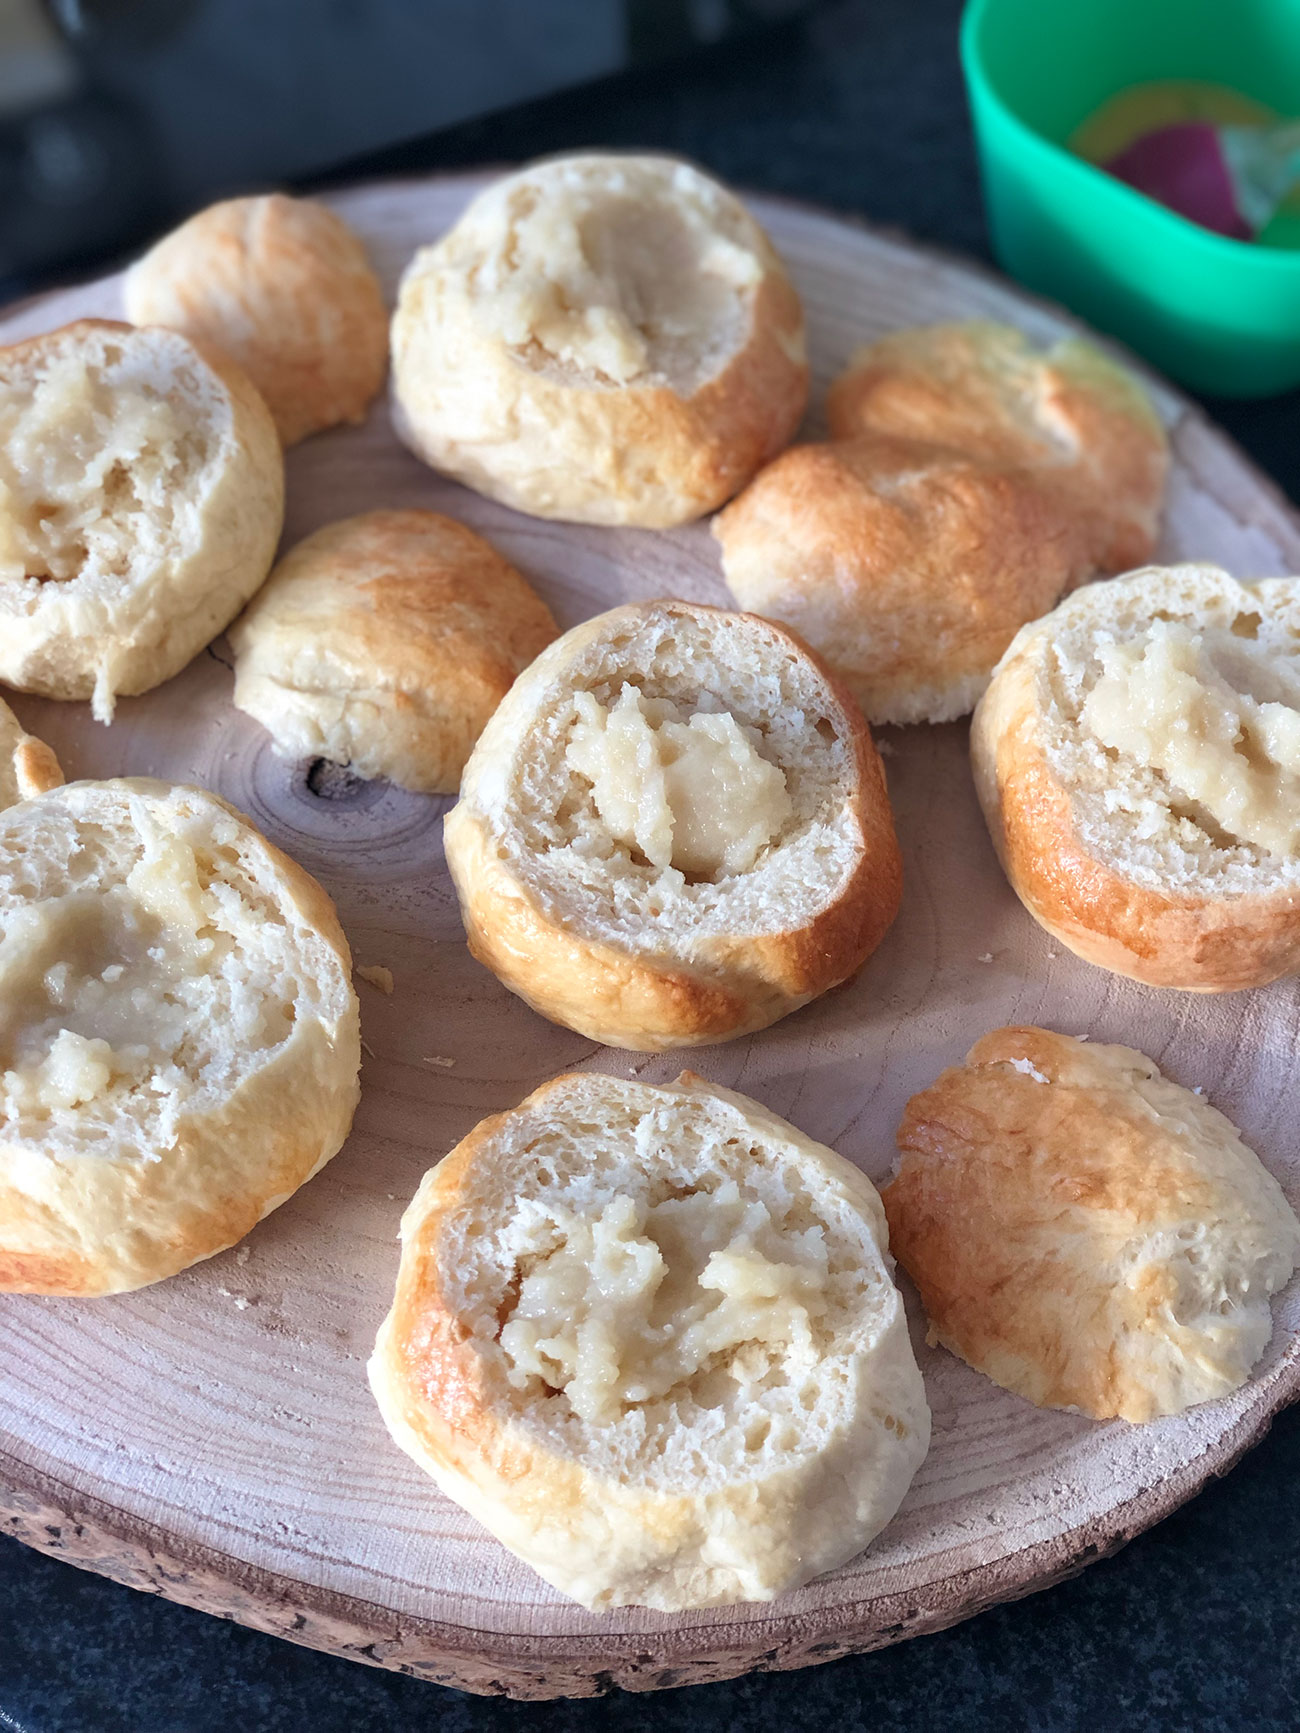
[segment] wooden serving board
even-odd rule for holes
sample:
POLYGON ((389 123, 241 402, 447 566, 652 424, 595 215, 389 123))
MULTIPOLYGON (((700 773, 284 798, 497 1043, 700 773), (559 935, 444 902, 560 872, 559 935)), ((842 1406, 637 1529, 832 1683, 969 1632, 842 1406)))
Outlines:
MULTIPOLYGON (((776 1603, 670 1616, 633 1609, 593 1617, 549 1589, 449 1501, 390 1443, 366 1386, 363 1366, 396 1277, 398 1220, 422 1173, 475 1123, 566 1068, 669 1080, 680 1061, 605 1050, 534 1015, 469 958, 442 855, 440 821, 447 803, 276 760, 261 729, 231 708, 231 674, 220 642, 166 687, 121 705, 111 730, 92 723, 86 706, 15 699, 22 720, 56 747, 70 777, 147 773, 204 783, 235 802, 334 893, 358 962, 392 969, 392 997, 360 984, 367 1051, 356 1130, 337 1160, 235 1249, 145 1292, 96 1302, 0 1298, 0 1511, 9 1530, 34 1546, 122 1581, 305 1643, 476 1691, 539 1697, 665 1686, 817 1661, 933 1629, 1061 1578, 1120 1545, 1231 1465, 1300 1390, 1300 1287, 1275 1301, 1275 1336, 1251 1383, 1233 1397, 1142 1428, 1035 1410, 914 1335, 934 1415, 934 1445, 897 1518, 864 1556, 776 1603)), ((1137 1045, 1229 1114, 1300 1205, 1299 981, 1217 1000, 1143 990, 1060 953, 1022 910, 999 872, 974 802, 962 725, 882 734, 906 866, 904 909, 884 945, 855 981, 760 1035, 688 1056, 700 1073, 752 1095, 884 1180, 903 1102, 990 1027, 1021 1020, 1137 1045)), ((289 454, 288 543, 326 521, 377 506, 434 506, 486 533, 536 584, 565 626, 621 601, 669 594, 726 603, 707 525, 665 534, 576 528, 523 518, 434 475, 397 445, 382 401, 364 427, 315 437, 289 454)), ((896 326, 976 314, 1010 320, 1043 338, 1069 328, 1065 318, 979 270, 810 210, 758 197, 752 203, 786 257, 807 307, 815 381, 812 435, 826 384, 857 344, 896 326)), ((1300 571, 1300 522, 1272 487, 1182 398, 1151 382, 1176 452, 1164 557, 1210 557, 1242 576, 1300 571)), ((367 239, 390 292, 411 251, 441 233, 488 176, 362 187, 331 200, 367 239)), ((4 342, 86 314, 120 314, 118 278, 30 302, 0 322, 4 342)))

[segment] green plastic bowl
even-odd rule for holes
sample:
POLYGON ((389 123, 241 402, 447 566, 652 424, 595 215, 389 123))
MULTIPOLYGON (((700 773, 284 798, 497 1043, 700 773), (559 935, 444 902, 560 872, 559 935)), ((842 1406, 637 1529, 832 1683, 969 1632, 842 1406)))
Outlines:
POLYGON ((1232 396, 1262 396, 1300 385, 1300 251, 1269 248, 1214 235, 1149 199, 1067 150, 1064 143, 1107 99, 1132 85, 1165 79, 1202 80, 1233 88, 1287 116, 1300 116, 1300 0, 970 0, 963 18, 961 44, 994 249, 1002 265, 1024 284, 1067 305, 1097 328, 1121 338, 1162 370, 1197 390, 1232 396))

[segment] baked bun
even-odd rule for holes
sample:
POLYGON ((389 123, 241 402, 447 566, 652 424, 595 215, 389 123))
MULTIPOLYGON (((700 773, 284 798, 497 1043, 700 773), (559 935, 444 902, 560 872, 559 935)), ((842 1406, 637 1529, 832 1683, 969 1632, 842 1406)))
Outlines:
POLYGON ((126 315, 135 325, 164 325, 222 349, 240 364, 267 402, 283 445, 339 423, 360 423, 386 373, 388 316, 381 287, 359 238, 337 214, 321 203, 274 194, 228 200, 204 209, 159 242, 127 272, 124 291, 126 315))
POLYGON ((593 1074, 558 1077, 511 1111, 482 1121, 424 1181, 402 1220, 402 1254, 395 1299, 369 1365, 371 1384, 393 1438, 458 1502, 552 1585, 594 1611, 633 1603, 666 1611, 769 1599, 858 1554, 894 1515, 929 1444, 929 1414, 886 1248, 885 1222, 874 1187, 856 1168, 748 1099, 686 1074, 664 1089, 593 1074))
POLYGON ((767 621, 672 600, 624 606, 585 622, 551 645, 520 677, 485 729, 466 767, 459 802, 445 820, 446 851, 473 954, 540 1013, 605 1044, 649 1050, 722 1040, 766 1026, 852 975, 879 942, 898 910, 901 864, 880 760, 848 695, 795 637, 767 621))
POLYGON ((111 721, 116 696, 142 693, 175 675, 231 620, 267 575, 282 525, 284 484, 282 452, 267 407, 235 362, 176 333, 98 320, 83 320, 0 350, 0 680, 19 690, 61 699, 91 699, 97 720, 111 721))
POLYGON ((1271 1337, 1270 1297, 1287 1282, 1300 1256, 1300 1227, 1279 1186, 1226 1118, 1197 1095, 1167 1080, 1145 1055, 1125 1047, 1083 1043, 1038 1027, 995 1030, 907 1105, 898 1136, 902 1159, 898 1177, 883 1193, 893 1251, 919 1287, 934 1338, 1000 1385, 1039 1405, 1072 1409, 1096 1419, 1150 1420, 1229 1393, 1243 1384, 1271 1337))
POLYGON ((537 163, 487 189, 438 243, 417 253, 403 279, 392 329, 394 413, 398 434, 429 464, 511 507, 534 515, 600 524, 668 527, 697 517, 721 504, 789 440, 804 411, 808 380, 801 305, 765 233, 732 194, 686 163, 658 157, 583 155, 537 163))
POLYGON ((976 714, 970 735, 976 785, 995 846, 1016 894, 1041 925, 1085 960, 1152 985, 1208 992, 1253 987, 1300 968, 1300 577, 1241 583, 1210 565, 1147 569, 1082 590, 1016 637, 976 714))
POLYGON ((347 946, 330 901, 319 885, 220 799, 202 790, 134 779, 69 784, 0 812, 0 1290, 93 1296, 139 1288, 234 1244, 335 1154, 347 1134, 358 1096, 359 1028, 347 946))
POLYGON ((1150 560, 1158 538, 1168 467, 1167 437, 1154 408, 1136 379, 1092 346, 1073 336, 1042 350, 1017 329, 987 321, 968 321, 899 331, 859 351, 830 390, 826 408, 833 438, 873 433, 945 444, 983 458, 1038 471, 1042 480, 1062 489, 1085 536, 1093 572, 1118 572, 1150 560))
POLYGON ((418 792, 455 793, 470 749, 519 672, 558 634, 549 610, 519 573, 482 538, 452 519, 424 510, 380 510, 326 525, 299 543, 284 557, 229 635, 236 652, 235 704, 266 726, 279 753, 293 757, 323 757, 418 792))
POLYGON ((26 733, 18 719, 4 703, 0 700, 0 810, 62 784, 62 770, 52 749, 44 742, 26 733))
POLYGON ((1068 511, 1028 473, 944 447, 904 439, 870 436, 839 443, 797 446, 780 455, 713 523, 727 583, 739 606, 793 626, 829 662, 873 723, 943 722, 967 713, 986 686, 993 668, 1019 627, 1052 607, 1066 589, 1091 571, 1068 511))

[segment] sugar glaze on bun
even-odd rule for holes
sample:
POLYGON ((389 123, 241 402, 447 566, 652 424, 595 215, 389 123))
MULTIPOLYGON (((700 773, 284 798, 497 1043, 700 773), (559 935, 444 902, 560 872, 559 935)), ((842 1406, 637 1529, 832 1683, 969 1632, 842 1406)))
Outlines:
POLYGON ((1257 986, 1300 968, 1300 577, 1241 582, 1210 565, 1147 569, 1080 591, 1017 636, 973 718, 971 746, 977 789, 995 846, 1016 893, 1041 925, 1086 960, 1155 986, 1219 992, 1257 986))
POLYGON ((466 768, 459 802, 445 820, 446 851, 472 950, 507 986, 544 1015, 607 1044, 648 1050, 720 1040, 766 1026, 851 975, 878 944, 898 911, 901 863, 880 761, 852 700, 795 636, 767 621, 674 600, 624 606, 581 624, 551 646, 522 674, 485 729, 466 768))
POLYGON ((883 1213, 873 1186, 857 1169, 750 1100, 687 1074, 663 1089, 596 1074, 558 1077, 511 1111, 483 1121, 424 1181, 404 1216, 398 1289, 370 1363, 371 1384, 393 1438, 458 1502, 552 1585, 594 1611, 633 1603, 666 1611, 769 1599, 856 1555, 893 1516, 929 1444, 929 1414, 887 1252, 883 1213))
POLYGON ((359 423, 383 383, 387 362, 388 315, 381 287, 359 238, 339 215, 320 202, 272 194, 223 201, 202 210, 162 239, 128 270, 124 286, 125 311, 132 324, 165 326, 221 349, 239 363, 265 400, 285 446, 338 423, 359 423))
POLYGON ((426 462, 483 493, 532 515, 601 524, 667 527, 693 519, 721 504, 789 440, 804 410, 808 379, 800 303, 766 235, 731 192, 686 163, 654 156, 582 155, 535 163, 481 193, 445 237, 417 254, 405 273, 392 326, 394 413, 397 432, 426 462))
POLYGON ((1072 1409, 1094 1418, 1144 1422, 1228 1394, 1244 1383, 1273 1332, 1269 1299, 1288 1281, 1300 1256, 1300 1225, 1277 1182, 1227 1119, 1199 1095, 1166 1079, 1149 1058, 1127 1047, 1081 1041, 1032 1026, 996 1029, 908 1104, 897 1137, 903 1157, 897 1178, 883 1193, 893 1251, 919 1287, 934 1336, 979 1371, 1038 1405, 1072 1409))
POLYGON ((217 797, 201 790, 140 779, 73 783, 0 812, 0 1290, 90 1296, 129 1290, 162 1279, 235 1243, 338 1152, 358 1097, 359 1027, 347 946, 329 899, 319 885, 217 797))
POLYGON ((63 780, 62 770, 52 749, 44 742, 26 733, 18 719, 4 702, 0 701, 0 809, 60 785, 63 780))
POLYGON ((92 699, 96 719, 111 721, 116 695, 142 693, 178 673, 231 620, 267 575, 283 517, 283 457, 267 407, 235 362, 172 331, 84 320, 0 350, 0 680, 17 689, 59 699, 92 699))

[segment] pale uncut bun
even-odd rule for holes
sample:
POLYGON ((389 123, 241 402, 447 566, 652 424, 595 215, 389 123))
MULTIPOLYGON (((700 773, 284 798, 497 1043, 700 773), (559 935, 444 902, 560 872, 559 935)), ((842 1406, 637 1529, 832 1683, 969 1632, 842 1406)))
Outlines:
POLYGON ((469 751, 516 676, 558 633, 550 612, 520 574, 480 536, 450 518, 422 510, 380 510, 326 525, 293 547, 229 634, 236 653, 235 705, 264 724, 281 754, 347 763, 362 777, 382 776, 411 791, 456 793, 469 751))
POLYGON ((976 785, 995 846, 1017 895, 1043 927, 1087 961, 1156 986, 1220 992, 1255 986, 1300 968, 1300 578, 1280 578, 1242 584, 1212 565, 1146 569, 1081 591, 1016 637, 975 716, 970 737, 976 785))
POLYGON ((1092 570, 1110 574, 1149 560, 1159 532, 1168 467, 1167 439, 1154 407, 1136 379, 1089 344, 1073 336, 1042 349, 1013 327, 977 320, 898 331, 859 351, 828 393, 827 411, 833 438, 846 438, 871 433, 933 441, 985 458, 1033 469, 1062 492, 1085 535, 1092 570))
POLYGON ((791 625, 828 660, 873 723, 944 722, 969 712, 1018 627, 1049 609, 1067 588, 1091 572, 1069 512, 1028 473, 952 449, 905 439, 869 436, 842 442, 794 447, 775 460, 713 521, 727 584, 741 607, 791 625))
POLYGON ((1033 1027, 994 1030, 908 1104, 898 1135, 902 1158, 898 1177, 883 1193, 893 1251, 919 1287, 934 1337, 992 1380, 1042 1406, 1070 1408, 1097 1419, 1151 1420, 1227 1394, 1243 1384, 1271 1337, 1270 1297, 1287 1282, 1300 1256, 1300 1226, 1277 1183, 1227 1119, 1196 1094, 1165 1079, 1151 1060, 1127 1047, 1091 1044, 1033 1027))
POLYGON ((535 164, 494 185, 475 200, 448 235, 417 254, 403 277, 392 333, 395 426, 424 461, 507 505, 538 516, 604 524, 668 527, 697 517, 722 503, 791 438, 808 395, 803 320, 798 299, 766 235, 733 195, 692 166, 666 158, 588 154, 535 164))
POLYGON ((851 975, 878 944, 898 909, 902 872, 883 773, 868 732, 847 694, 796 637, 765 621, 674 600, 625 606, 583 623, 548 648, 519 679, 484 731, 466 768, 459 802, 445 820, 446 852, 473 953, 540 1013, 603 1043, 648 1050, 721 1040, 766 1026, 851 975))
POLYGON ((752 1101, 688 1074, 662 1089, 595 1074, 558 1077, 512 1111, 484 1120, 424 1181, 404 1216, 397 1292, 369 1366, 372 1387, 392 1436, 451 1496, 552 1585, 594 1611, 632 1603, 666 1611, 769 1599, 856 1555, 893 1517, 928 1446, 930 1418, 891 1269, 879 1197, 864 1174, 752 1101))
POLYGON ((285 446, 338 423, 360 423, 386 372, 388 315, 381 288, 361 241, 339 215, 320 203, 274 194, 227 200, 202 210, 160 241, 126 273, 124 292, 126 315, 135 325, 164 325, 221 348, 242 366, 266 401, 285 446))
POLYGON ((90 1296, 130 1290, 164 1278, 235 1243, 336 1153, 347 1134, 358 1095, 359 1027, 347 946, 329 899, 320 886, 217 797, 198 789, 136 779, 67 785, 0 812, 0 1290, 90 1296))
POLYGON ((283 517, 283 458, 267 406, 234 362, 171 331, 84 320, 0 350, 0 679, 16 689, 59 699, 92 699, 96 719, 111 721, 116 696, 143 693, 179 672, 234 616, 264 579, 274 555, 283 517))
POLYGON ((63 782, 62 770, 52 749, 44 742, 26 733, 18 719, 4 703, 0 700, 0 809, 54 788, 63 782))

